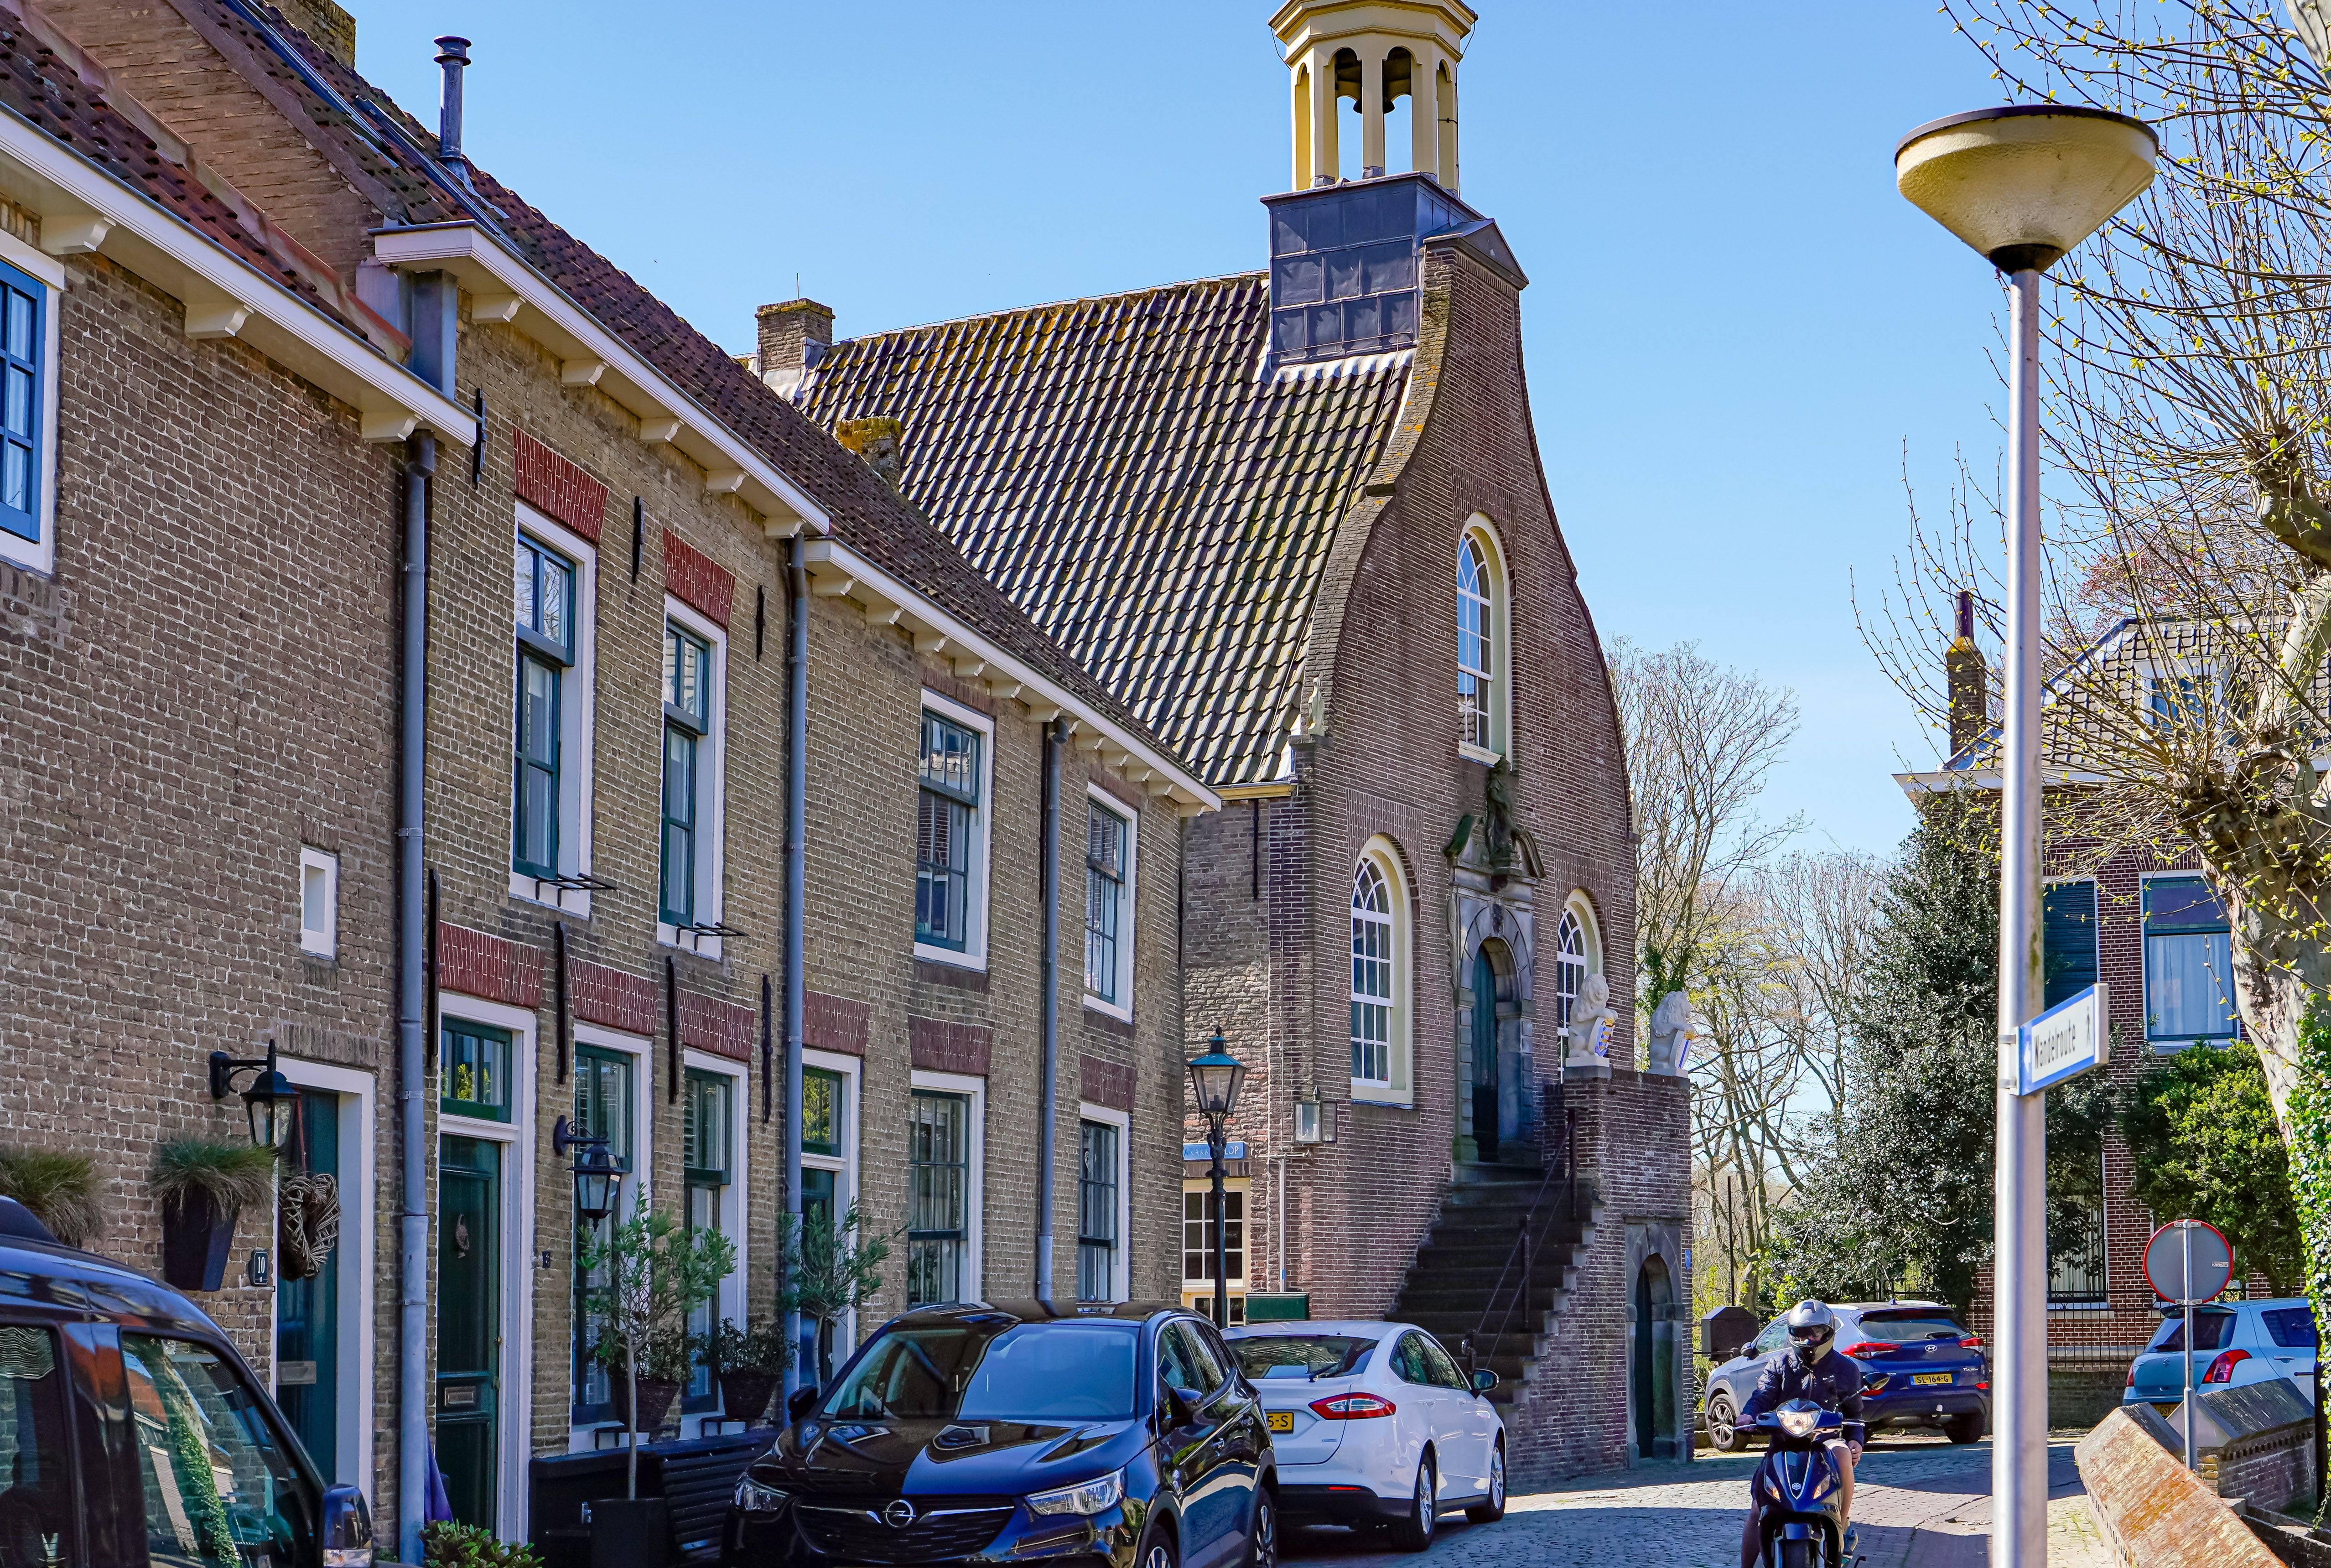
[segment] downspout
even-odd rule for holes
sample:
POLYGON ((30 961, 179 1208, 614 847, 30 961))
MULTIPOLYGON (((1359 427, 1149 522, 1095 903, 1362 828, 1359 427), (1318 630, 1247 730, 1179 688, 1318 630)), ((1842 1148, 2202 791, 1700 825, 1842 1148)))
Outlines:
MULTIPOLYGON (((788 650, 787 757, 783 1027, 785 1054, 785 1188, 788 1233, 798 1242, 802 1215, 802 1120, 804 1098, 803 1036, 804 974, 804 957, 805 860, 806 718, 809 597, 803 536, 797 532, 790 543, 787 582, 788 650)), ((798 1350, 785 1370, 785 1394, 804 1386, 802 1367, 813 1360, 816 1345, 804 1343, 800 1314, 789 1313, 785 1324, 786 1341, 798 1350)))
POLYGON ((1042 882, 1042 927, 1040 974, 1041 999, 1042 1091, 1034 1295, 1038 1300, 1049 1304, 1053 1298, 1053 1233, 1058 1079, 1058 966, 1060 891, 1061 720, 1054 718, 1044 725, 1040 851, 1042 882))
POLYGON ((398 861, 399 914, 399 1126, 401 1142, 398 1400, 398 1560, 419 1564, 428 1496, 427 1304, 429 1281, 425 1097, 426 1046, 423 1030, 428 1004, 424 984, 423 815, 425 756, 428 497, 436 455, 433 436, 425 432, 414 437, 406 467, 400 710, 398 861))

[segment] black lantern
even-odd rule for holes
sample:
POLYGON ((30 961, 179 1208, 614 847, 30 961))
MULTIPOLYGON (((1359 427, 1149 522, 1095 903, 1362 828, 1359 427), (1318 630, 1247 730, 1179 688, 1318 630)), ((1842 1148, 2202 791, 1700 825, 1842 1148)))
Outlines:
POLYGON ((210 1092, 214 1099, 224 1099, 233 1089, 233 1076, 243 1070, 255 1073, 250 1086, 243 1091, 251 1140, 257 1146, 281 1151, 290 1143, 296 1123, 299 1097, 297 1089, 277 1068, 277 1047, 271 1039, 265 1058, 258 1060, 234 1060, 223 1051, 214 1051, 208 1059, 210 1092))
POLYGON ((1211 1132, 1218 1140, 1223 1125, 1232 1115, 1248 1069, 1226 1051, 1224 1038, 1218 1031, 1209 1041, 1210 1050, 1186 1064, 1200 1114, 1207 1119, 1211 1132))
POLYGON ((555 1122, 552 1139, 555 1153, 564 1155, 571 1147, 577 1155, 571 1170, 576 1184, 576 1209, 579 1219, 595 1224, 616 1211, 623 1172, 610 1154, 606 1138, 579 1132, 563 1116, 555 1122))

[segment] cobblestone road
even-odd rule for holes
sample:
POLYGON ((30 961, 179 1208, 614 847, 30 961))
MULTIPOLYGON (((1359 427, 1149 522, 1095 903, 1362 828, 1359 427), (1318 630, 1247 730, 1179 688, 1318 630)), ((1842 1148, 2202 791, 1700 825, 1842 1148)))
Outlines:
MULTIPOLYGON (((1736 1568, 1748 1478, 1759 1455, 1703 1456, 1697 1463, 1647 1466, 1619 1475, 1577 1480, 1511 1498, 1506 1519, 1496 1525, 1470 1526, 1460 1515, 1444 1517, 1435 1546, 1422 1558, 1408 1558, 1381 1540, 1331 1528, 1299 1532, 1289 1536, 1284 1556, 1303 1568, 1333 1568, 1366 1563, 1389 1568, 1413 1562, 1439 1568, 1605 1568, 1618 1563, 1661 1564, 1663 1568, 1736 1568)), ((1983 1568, 1989 1518, 1989 1441, 1961 1448, 1918 1439, 1889 1439, 1866 1454, 1858 1470, 1855 1510, 1865 1568, 1983 1568)), ((2050 1568, 2109 1568, 2110 1558, 2088 1516, 2071 1452, 2071 1436, 2050 1443, 2050 1568)))

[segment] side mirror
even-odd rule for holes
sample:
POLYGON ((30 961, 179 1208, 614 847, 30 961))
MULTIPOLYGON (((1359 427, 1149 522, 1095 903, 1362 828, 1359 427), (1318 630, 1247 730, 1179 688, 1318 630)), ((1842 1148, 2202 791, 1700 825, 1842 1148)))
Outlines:
POLYGON ((346 1483, 329 1486, 323 1495, 320 1535, 322 1568, 369 1568, 373 1561, 372 1525, 366 1498, 357 1487, 346 1483))
POLYGON ((816 1385, 806 1385, 795 1391, 787 1397, 785 1407, 789 1421, 796 1422, 804 1419, 815 1405, 821 1391, 816 1385))
POLYGON ((1201 1401, 1194 1392, 1169 1386, 1166 1390, 1168 1409, 1173 1424, 1181 1428, 1198 1424, 1201 1401))
POLYGON ((1487 1395, 1498 1387, 1501 1380, 1495 1372, 1486 1369, 1480 1369, 1473 1373, 1471 1379, 1472 1389, 1477 1394, 1487 1395))

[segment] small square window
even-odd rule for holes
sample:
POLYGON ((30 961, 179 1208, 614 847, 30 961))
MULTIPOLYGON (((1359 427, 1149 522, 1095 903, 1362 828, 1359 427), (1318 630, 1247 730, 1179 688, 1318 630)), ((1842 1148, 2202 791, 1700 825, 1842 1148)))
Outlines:
POLYGON ((507 1031, 447 1017, 443 1022, 441 1043, 441 1112, 501 1122, 510 1120, 509 1079, 512 1035, 507 1031))
POLYGON ((300 949, 308 955, 328 959, 336 956, 338 889, 338 856, 316 849, 303 848, 300 853, 300 949))

